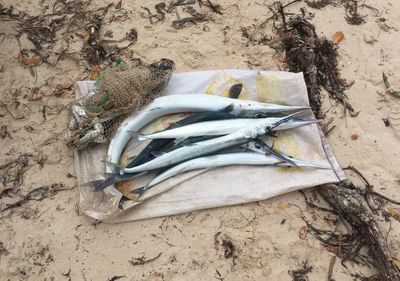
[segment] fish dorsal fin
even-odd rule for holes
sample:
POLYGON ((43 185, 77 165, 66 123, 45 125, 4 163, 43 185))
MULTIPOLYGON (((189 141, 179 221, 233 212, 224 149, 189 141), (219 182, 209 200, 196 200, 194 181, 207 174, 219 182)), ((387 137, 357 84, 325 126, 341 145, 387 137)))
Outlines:
POLYGON ((243 84, 242 83, 238 83, 233 85, 232 85, 230 89, 229 90, 229 97, 233 99, 237 99, 240 95, 243 87, 243 84))
POLYGON ((232 112, 234 108, 234 104, 232 103, 230 104, 221 110, 222 112, 226 112, 227 113, 232 112))

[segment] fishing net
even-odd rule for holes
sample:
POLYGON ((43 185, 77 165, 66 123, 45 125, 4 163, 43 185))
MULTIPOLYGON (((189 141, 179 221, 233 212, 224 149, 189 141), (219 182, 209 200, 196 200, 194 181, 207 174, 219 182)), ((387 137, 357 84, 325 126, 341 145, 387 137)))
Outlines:
POLYGON ((72 148, 78 150, 84 148, 90 143, 102 143, 108 141, 114 131, 126 117, 136 112, 148 104, 156 97, 160 94, 161 90, 166 86, 171 76, 174 69, 174 62, 168 59, 162 59, 159 61, 151 64, 147 64, 138 59, 128 62, 118 61, 113 65, 102 72, 96 82, 96 89, 83 99, 79 100, 71 106, 68 127, 64 138, 67 145, 72 148))

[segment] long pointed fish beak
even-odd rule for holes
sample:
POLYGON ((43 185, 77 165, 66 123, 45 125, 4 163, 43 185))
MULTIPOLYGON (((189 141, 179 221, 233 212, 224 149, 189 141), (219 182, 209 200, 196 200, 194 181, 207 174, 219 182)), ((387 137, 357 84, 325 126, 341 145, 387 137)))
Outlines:
MULTIPOLYGON (((318 120, 312 119, 306 120, 299 118, 294 119, 294 118, 290 120, 288 120, 293 122, 294 127, 299 127, 311 124, 319 123, 323 121, 324 120, 318 120)), ((289 128, 291 128, 290 126, 289 124, 289 128)))
POLYGON ((278 159, 289 164, 293 166, 297 166, 296 162, 292 161, 293 160, 289 157, 283 155, 274 150, 272 147, 269 147, 269 149, 266 153, 267 157, 268 155, 272 155, 278 159))
POLYGON ((327 165, 322 165, 310 162, 303 161, 298 159, 292 159, 296 164, 296 166, 300 167, 309 168, 313 168, 327 170, 332 170, 332 167, 327 165))
POLYGON ((270 110, 274 110, 276 112, 290 112, 309 109, 311 108, 308 106, 296 106, 282 105, 278 105, 274 104, 272 109, 270 110))
POLYGON ((259 141, 260 143, 264 149, 266 149, 265 155, 270 156, 268 155, 272 155, 278 159, 279 159, 291 165, 296 166, 296 162, 292 161, 290 157, 286 155, 284 155, 274 150, 274 141, 272 145, 273 146, 270 146, 262 140, 261 139, 257 139, 258 143, 259 141))
POLYGON ((310 109, 303 109, 287 116, 283 117, 272 125, 267 127, 266 128, 265 132, 266 134, 270 133, 273 129, 286 122, 294 118, 299 115, 300 115, 309 110, 310 109))

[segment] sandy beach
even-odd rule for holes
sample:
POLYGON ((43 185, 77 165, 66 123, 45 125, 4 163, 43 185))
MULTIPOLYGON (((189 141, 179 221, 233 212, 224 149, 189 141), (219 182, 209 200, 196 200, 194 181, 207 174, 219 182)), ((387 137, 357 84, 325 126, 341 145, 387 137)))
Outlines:
MULTIPOLYGON (((207 210, 185 214, 122 224, 98 223, 78 211, 73 151, 64 144, 63 136, 67 123, 68 107, 74 99, 73 82, 89 79, 90 67, 78 57, 83 39, 75 36, 70 45, 71 55, 61 58, 55 66, 44 63, 34 68, 21 57, 20 50, 35 48, 25 34, 17 41, 18 27, 16 20, 4 20, 0 15, 0 126, 9 133, 2 133, 0 140, 0 179, 9 183, 0 185, 0 209, 20 199, 30 191, 39 187, 62 185, 62 191, 45 193, 45 198, 36 198, 9 212, 0 214, 0 280, 253 280, 294 280, 291 271, 301 268, 305 262, 312 267, 307 280, 326 280, 334 250, 325 246, 308 232, 302 217, 306 216, 317 228, 334 230, 335 220, 333 215, 307 207, 301 193, 294 192, 260 202, 207 210), (19 158, 10 168, 5 169, 4 164, 19 158), (22 175, 15 171, 24 171, 22 175)), ((308 7, 304 2, 294 3, 287 7, 287 12, 300 13, 300 8, 304 7, 318 34, 331 39, 337 30, 343 32, 344 38, 338 45, 338 59, 342 77, 353 84, 346 92, 358 116, 343 115, 343 109, 323 91, 323 106, 328 118, 334 118, 328 140, 341 166, 353 165, 369 180, 375 191, 395 200, 400 200, 400 99, 386 93, 381 72, 386 74, 393 89, 400 89, 400 2, 392 0, 373 1, 366 0, 359 3, 359 13, 364 16, 365 24, 351 25, 346 22, 344 7, 330 5, 319 10, 308 7)), ((142 14, 147 12, 140 7, 147 7, 154 12, 154 5, 160 1, 122 1, 121 9, 115 9, 117 1, 91 1, 90 10, 113 3, 102 26, 101 34, 111 31, 116 45, 132 27, 138 32, 137 42, 122 52, 126 58, 139 58, 150 63, 165 57, 175 61, 177 72, 200 70, 235 69, 286 70, 280 55, 268 45, 250 42, 242 34, 243 26, 251 30, 272 15, 268 7, 273 1, 220 1, 222 15, 196 3, 193 7, 197 10, 206 11, 209 17, 206 21, 176 29, 170 25, 177 17, 176 13, 166 14, 163 21, 152 24, 142 14), (108 20, 114 16, 119 16, 121 20, 108 20)), ((337 257, 331 274, 334 280, 355 280, 357 275, 367 277, 376 273, 375 269, 348 261, 345 268, 337 257)), ((388 223, 381 216, 380 227, 387 239, 392 257, 400 262, 400 222, 392 217, 388 223)), ((15 10, 37 15, 51 13, 54 1, 23 1, 1 0, 3 7, 14 6, 15 10)), ((265 38, 274 38, 271 28, 265 27, 265 38)), ((56 43, 55 55, 66 47, 56 43)), ((350 173, 348 177, 361 184, 361 180, 350 173)), ((185 17, 182 8, 178 8, 180 18, 185 17)), ((312 190, 306 190, 309 197, 314 199, 312 190)), ((389 206, 400 212, 400 206, 389 206)))

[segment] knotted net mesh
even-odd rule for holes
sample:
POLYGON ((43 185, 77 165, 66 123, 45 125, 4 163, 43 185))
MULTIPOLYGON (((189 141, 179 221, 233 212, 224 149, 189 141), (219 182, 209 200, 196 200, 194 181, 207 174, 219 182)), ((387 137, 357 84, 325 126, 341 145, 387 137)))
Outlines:
POLYGON ((138 59, 128 62, 120 62, 108 68, 101 73, 98 79, 98 85, 97 89, 71 106, 69 121, 67 130, 65 134, 65 141, 68 146, 74 149, 81 149, 92 143, 101 143, 107 141, 111 136, 114 131, 126 117, 136 112, 148 104, 158 96, 163 88, 167 85, 175 67, 174 62, 168 59, 162 59, 159 61, 151 64, 147 64, 138 59))

